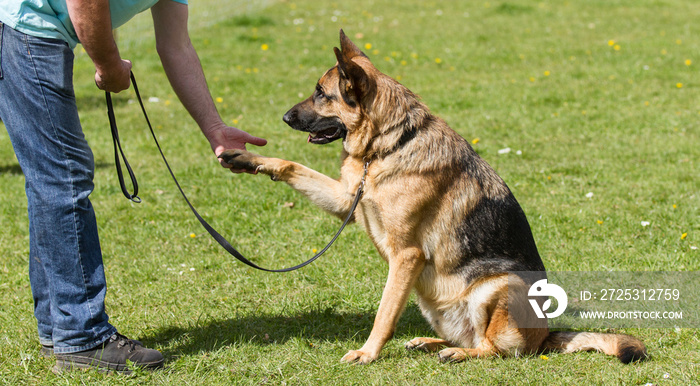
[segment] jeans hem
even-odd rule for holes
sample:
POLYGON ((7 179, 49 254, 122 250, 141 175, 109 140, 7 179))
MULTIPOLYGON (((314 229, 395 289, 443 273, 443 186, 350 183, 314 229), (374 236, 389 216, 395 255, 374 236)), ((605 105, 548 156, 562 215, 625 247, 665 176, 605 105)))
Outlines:
POLYGON ((54 354, 67 354, 85 351, 93 349, 101 345, 106 341, 112 336, 117 333, 117 328, 112 327, 107 334, 104 335, 99 339, 92 343, 83 346, 73 347, 54 347, 54 354))

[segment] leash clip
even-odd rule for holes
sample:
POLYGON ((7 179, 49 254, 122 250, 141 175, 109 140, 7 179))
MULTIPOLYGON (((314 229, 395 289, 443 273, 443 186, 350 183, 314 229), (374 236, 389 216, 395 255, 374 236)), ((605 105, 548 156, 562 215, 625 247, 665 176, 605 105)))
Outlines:
MULTIPOLYGON (((371 160, 366 160, 364 164, 364 170, 363 174, 361 178, 360 185, 360 193, 364 190, 365 182, 366 177, 368 173, 368 167, 371 163, 371 160)), ((365 160, 365 158, 362 159, 365 160)))

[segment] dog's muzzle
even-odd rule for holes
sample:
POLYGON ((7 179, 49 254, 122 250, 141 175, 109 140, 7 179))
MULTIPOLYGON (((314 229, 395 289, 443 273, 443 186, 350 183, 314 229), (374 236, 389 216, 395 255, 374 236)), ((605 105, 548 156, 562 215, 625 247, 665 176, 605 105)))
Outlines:
POLYGON ((307 142, 315 144, 326 144, 334 141, 338 139, 345 138, 347 130, 343 122, 338 117, 321 117, 315 114, 300 114, 298 104, 283 115, 283 121, 292 128, 299 131, 308 132, 309 136, 307 142))

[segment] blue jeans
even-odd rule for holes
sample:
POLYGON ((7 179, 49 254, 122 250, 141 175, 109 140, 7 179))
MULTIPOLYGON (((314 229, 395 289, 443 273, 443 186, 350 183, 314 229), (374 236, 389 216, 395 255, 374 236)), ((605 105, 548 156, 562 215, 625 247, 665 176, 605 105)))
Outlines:
POLYGON ((55 354, 69 353, 91 349, 105 342, 116 330, 108 321, 104 304, 106 284, 94 210, 88 197, 93 189, 94 159, 80 125, 73 86, 73 53, 68 44, 60 40, 33 37, 19 32, 0 23, 0 117, 5 125, 21 168, 25 176, 25 188, 28 204, 30 244, 29 275, 33 295, 40 342, 45 345, 53 345, 55 354))

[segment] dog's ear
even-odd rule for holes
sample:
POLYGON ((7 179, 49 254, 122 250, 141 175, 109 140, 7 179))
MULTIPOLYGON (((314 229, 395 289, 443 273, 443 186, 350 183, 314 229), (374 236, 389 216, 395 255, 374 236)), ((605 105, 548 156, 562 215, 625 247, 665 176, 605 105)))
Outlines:
POLYGON ((347 37, 342 29, 340 29, 340 38, 341 50, 343 54, 346 58, 351 59, 357 56, 368 57, 347 37))
POLYGON ((373 84, 364 69, 350 59, 347 59, 339 49, 334 47, 334 50, 338 63, 337 67, 339 75, 339 86, 344 99, 348 104, 353 105, 362 101, 363 97, 372 91, 373 84))
POLYGON ((342 51, 334 47, 334 52, 338 61, 339 83, 341 91, 347 103, 352 104, 362 101, 363 97, 371 93, 376 86, 374 82, 361 66, 354 62, 352 58, 359 56, 366 57, 345 35, 341 29, 341 43, 342 51))

